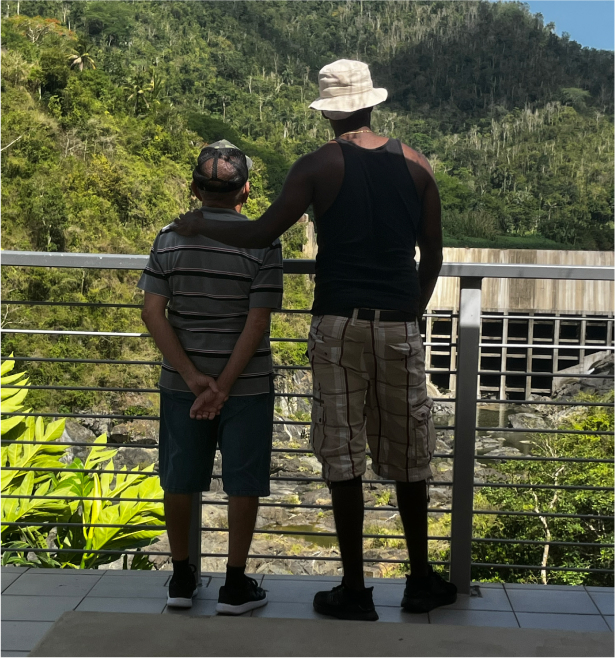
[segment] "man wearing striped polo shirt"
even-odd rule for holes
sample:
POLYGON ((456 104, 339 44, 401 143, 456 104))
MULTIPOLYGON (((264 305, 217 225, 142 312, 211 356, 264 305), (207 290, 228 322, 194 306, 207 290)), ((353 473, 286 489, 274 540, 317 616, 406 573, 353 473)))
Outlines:
MULTIPOLYGON (((269 341, 270 313, 281 305, 283 284, 281 246, 279 240, 264 248, 235 248, 201 236, 184 237, 165 228, 158 234, 138 286, 146 292, 142 317, 164 357, 159 384, 161 393, 160 450, 160 476, 174 573, 169 586, 168 605, 189 608, 196 590, 195 565, 188 564, 188 538, 192 493, 209 490, 217 444, 221 450, 223 487, 229 498, 229 555, 225 585, 220 590, 217 612, 237 615, 266 604, 266 593, 244 573, 257 514, 259 496, 268 496, 274 398, 271 352, 269 341)), ((248 172, 252 161, 225 139, 203 149, 193 173, 192 191, 202 202, 204 216, 237 222, 247 218, 239 213, 249 194, 248 172)))

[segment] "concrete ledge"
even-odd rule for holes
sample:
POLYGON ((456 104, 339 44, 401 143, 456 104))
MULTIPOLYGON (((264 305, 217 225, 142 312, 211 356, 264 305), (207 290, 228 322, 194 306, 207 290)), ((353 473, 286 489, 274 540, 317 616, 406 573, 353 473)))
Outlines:
POLYGON ((612 633, 601 633, 439 625, 364 623, 343 621, 258 618, 192 617, 173 615, 67 612, 60 618, 31 652, 29 656, 99 656, 103 657, 126 656, 356 656, 590 656, 614 656, 612 633))

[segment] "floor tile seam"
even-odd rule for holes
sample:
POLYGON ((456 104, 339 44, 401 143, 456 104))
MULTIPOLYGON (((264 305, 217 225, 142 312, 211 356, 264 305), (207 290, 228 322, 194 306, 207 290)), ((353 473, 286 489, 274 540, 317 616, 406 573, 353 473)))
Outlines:
POLYGON ((519 628, 521 628, 521 625, 509 595, 508 590, 505 586, 504 582, 502 588, 504 591, 509 605, 513 614, 518 627, 519 628))
POLYGON ((6 588, 2 589, 1 593, 3 594, 5 590, 8 590, 12 585, 16 583, 19 579, 28 569, 22 573, 19 573, 16 578, 9 583, 6 588))
POLYGON ((586 593, 594 606, 598 612, 598 614, 601 614, 602 616, 602 612, 599 607, 595 600, 593 599, 592 594, 591 592, 586 592, 586 593))
MULTIPOLYGON (((587 592, 587 593, 595 607, 598 609, 599 614, 604 615, 600 609, 600 608, 597 603, 593 598, 592 596, 592 592, 587 592)), ((597 594, 599 592, 593 592, 597 594)))
POLYGON ((555 590, 548 589, 542 590, 535 588, 529 588, 525 590, 520 588, 513 588, 509 589, 505 588, 505 591, 510 592, 518 592, 524 594, 530 593, 534 593, 538 592, 542 594, 559 594, 564 593, 569 596, 577 597, 584 596, 589 596, 591 593, 584 590, 574 590, 568 591, 559 589, 555 590))
MULTIPOLYGON (((91 591, 101 580, 103 576, 96 576, 93 574, 82 574, 81 577, 85 578, 90 576, 96 579, 92 584, 88 590, 83 594, 84 597, 88 595, 91 591)), ((52 596, 54 597, 58 595, 58 593, 48 594, 37 592, 31 596, 52 596)), ((53 574, 61 577, 65 574, 53 574)), ((79 575, 71 573, 65 575, 79 575)), ((17 582, 18 578, 13 582, 17 582)), ((40 574, 43 575, 50 575, 48 574, 40 574)), ((24 594, 25 596, 30 595, 28 594, 24 594)), ((11 586, 14 584, 12 582, 11 586)), ((79 596, 78 594, 75 596, 79 596)))
MULTIPOLYGON (((172 572, 155 572, 156 576, 152 575, 150 576, 146 570, 143 574, 129 576, 131 580, 134 579, 140 579, 138 578, 153 580, 167 580, 172 574, 172 572), (160 574, 160 577, 157 575, 160 574)), ((104 570, 104 572, 101 576, 101 578, 105 578, 106 582, 110 579, 118 579, 125 575, 123 574, 109 574, 109 570, 104 570)))
POLYGON ((134 599, 155 600, 164 596, 166 597, 166 593, 163 595, 146 596, 141 594, 142 595, 131 595, 123 596, 116 593, 106 594, 102 594, 97 592, 92 595, 88 594, 83 598, 93 598, 116 599, 134 599))
POLYGON ((569 612, 542 610, 517 610, 513 609, 514 613, 515 612, 526 614, 553 614, 560 615, 583 616, 591 616, 602 615, 602 612, 569 612))
MULTIPOLYGON (((24 620, 20 620, 2 619, 1 622, 8 621, 42 621, 46 622, 50 620, 40 620, 34 619, 24 620)), ((72 607, 72 611, 75 611, 78 606, 84 601, 87 595, 83 595, 80 599, 78 603, 72 607)), ((10 595, 13 596, 36 596, 40 599, 40 595, 10 595)), ((74 596, 66 597, 67 598, 77 598, 80 596, 78 595, 74 596)), ((54 598, 57 598, 57 595, 53 595, 54 598)), ((52 623, 58 620, 52 620, 52 623)))
MULTIPOLYGON (((34 593, 30 593, 8 594, 2 593, 2 597, 11 596, 20 596, 37 597, 50 598, 54 598, 58 596, 72 596, 70 595, 54 593, 46 593, 36 592, 34 593)), ((80 596, 78 594, 74 596, 80 596)))
POLYGON ((87 594, 84 594, 79 602, 76 606, 74 606, 72 610, 75 611, 78 606, 87 598, 89 593, 85 593, 87 594))

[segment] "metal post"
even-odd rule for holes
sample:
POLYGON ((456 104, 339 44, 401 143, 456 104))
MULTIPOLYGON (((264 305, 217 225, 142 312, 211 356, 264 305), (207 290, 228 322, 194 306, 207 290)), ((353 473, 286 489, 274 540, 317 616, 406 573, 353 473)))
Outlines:
POLYGON ((201 572, 201 538, 202 516, 202 496, 201 492, 192 494, 192 501, 189 538, 189 563, 196 566, 197 585, 202 585, 201 572))
MULTIPOLYGON (((582 315, 583 319, 581 322, 580 333, 580 345, 586 345, 587 322, 586 318, 586 314, 584 311, 582 315)), ((585 355, 586 353, 584 349, 580 349, 579 352, 579 363, 582 364, 584 363, 585 355)))
MULTIPOLYGON (((508 316, 508 310, 504 310, 504 314, 502 328, 502 344, 508 344, 509 323, 508 316)), ((506 375, 500 375, 500 399, 507 399, 506 380, 506 375)), ((502 372, 508 371, 507 364, 507 348, 503 346, 501 353, 501 363, 500 368, 502 372)), ((502 404, 499 409, 503 412, 505 408, 502 404)), ((500 420, 500 426, 503 426, 503 417, 500 420)))
MULTIPOLYGON (((457 315, 453 313, 451 328, 450 340, 451 344, 450 361, 449 369, 456 371, 457 365, 457 353, 458 355, 456 337, 458 333, 458 319, 457 315)), ((456 390, 456 374, 452 372, 449 376, 449 384, 448 388, 452 391, 456 390)))
MULTIPOLYGON (((531 317, 528 321, 528 334, 527 345, 534 345, 534 339, 535 319, 531 317)), ((528 347, 526 354, 526 372, 534 372, 533 361, 533 347, 528 347)), ((526 376, 525 391, 525 398, 526 400, 531 398, 532 390, 532 376, 526 376)), ((531 310, 528 316, 533 316, 534 314, 531 310)))
MULTIPOLYGON (((554 321, 553 344, 560 344, 561 321, 558 319, 554 321)), ((552 367, 551 372, 559 372, 559 349, 553 349, 552 363, 552 367)), ((555 315, 559 317, 559 312, 556 312, 555 315)))
POLYGON ((450 580, 457 586, 460 593, 469 594, 471 581, 472 537, 475 443, 477 416, 477 379, 478 375, 482 277, 462 277, 460 283, 459 323, 458 338, 455 427, 452 516, 451 523, 451 557, 450 580))

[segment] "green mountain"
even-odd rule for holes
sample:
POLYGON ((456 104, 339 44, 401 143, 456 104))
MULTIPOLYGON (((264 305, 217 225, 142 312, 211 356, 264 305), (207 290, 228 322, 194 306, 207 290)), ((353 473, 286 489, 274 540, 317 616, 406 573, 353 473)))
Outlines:
POLYGON ((255 158, 254 195, 247 212, 256 217, 277 193, 289 166, 298 156, 321 145, 330 135, 327 122, 306 106, 317 94, 317 71, 323 64, 343 56, 369 61, 376 83, 390 89, 390 100, 375 112, 376 127, 424 152, 433 163, 442 189, 445 231, 450 243, 604 249, 612 248, 613 156, 613 52, 590 50, 557 35, 522 3, 458 2, 78 2, 46 0, 2 3, 3 195, 5 248, 94 251, 145 251, 157 229, 190 204, 187 178, 201 143, 224 135, 246 149, 255 158))
MULTIPOLYGON (((458 2, 91 2, 13 0, 2 2, 2 196, 4 249, 92 252, 147 253, 158 229, 192 204, 188 182, 201 145, 224 136, 246 150, 255 163, 247 215, 259 217, 279 190, 293 160, 332 137, 327 121, 307 106, 318 95, 317 72, 324 64, 338 58, 359 58, 370 63, 376 84, 389 88, 391 98, 373 113, 376 128, 421 150, 431 161, 441 188, 446 239, 450 245, 469 246, 610 249, 613 243, 613 53, 586 49, 557 35, 522 3, 458 2)), ((5 299, 139 303, 135 272, 24 270, 3 268, 5 299)), ((9 305, 3 318, 6 327, 138 331, 142 326, 134 309, 9 305)), ((2 353, 70 358, 155 359, 152 343, 137 339, 54 338, 43 336, 6 335, 2 353)), ((38 362, 29 366, 33 382, 130 387, 154 384, 155 368, 38 362)), ((33 405, 67 409, 94 404, 95 394, 33 392, 33 405)), ((310 305, 311 285, 307 277, 287 277, 285 307, 304 308, 310 305)), ((274 336, 305 336, 305 315, 275 316, 274 336)), ((275 351, 279 363, 305 362, 301 343, 277 343, 275 351)), ((284 236, 284 256, 300 256, 305 230, 299 224, 284 236)))

